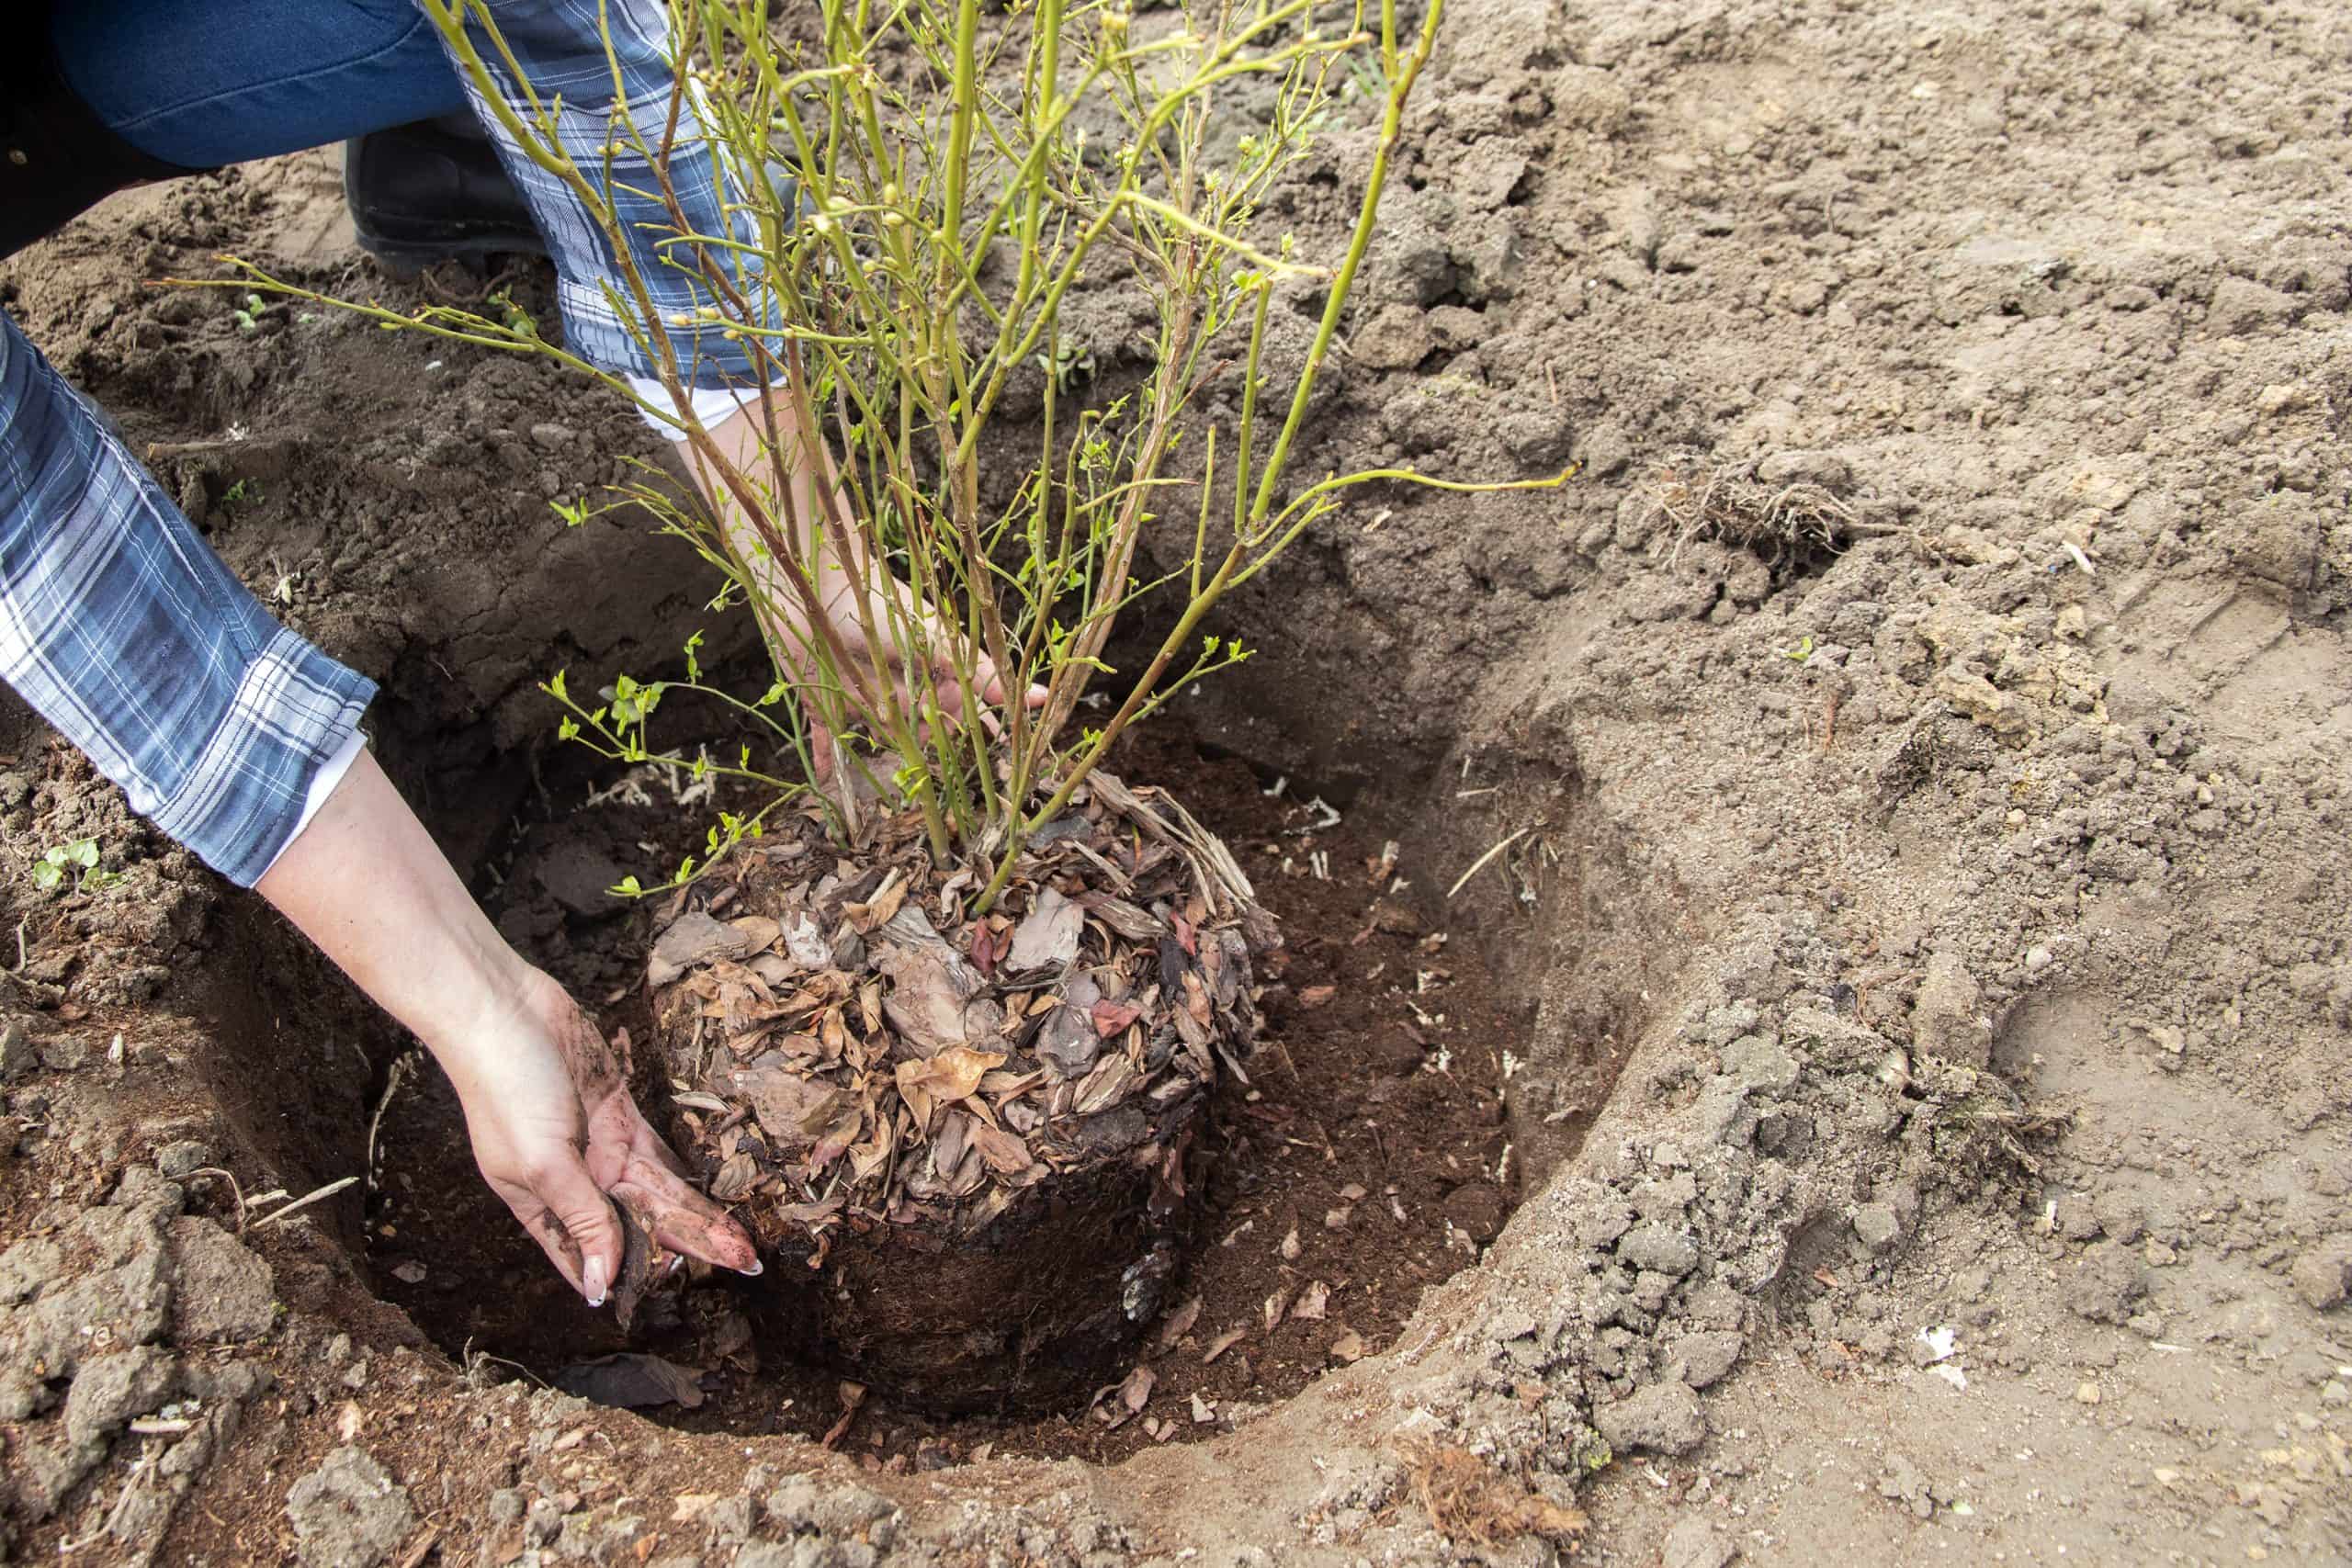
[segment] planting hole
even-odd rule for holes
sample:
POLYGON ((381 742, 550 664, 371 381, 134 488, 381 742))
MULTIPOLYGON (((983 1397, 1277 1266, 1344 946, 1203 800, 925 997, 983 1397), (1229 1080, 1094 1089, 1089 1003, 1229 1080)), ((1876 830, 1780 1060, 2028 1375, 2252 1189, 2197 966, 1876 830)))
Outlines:
MULTIPOLYGON (((1102 1394, 1089 1388, 1044 1410, 941 1417, 874 1388, 852 1413, 838 1372, 801 1363, 762 1319, 773 1281, 718 1278, 688 1285, 681 1321, 624 1337, 609 1310, 595 1313, 573 1297, 474 1170, 457 1103, 441 1075, 420 1059, 379 1080, 364 1247, 368 1280, 455 1359, 487 1354, 544 1381, 616 1394, 662 1369, 638 1363, 581 1370, 604 1355, 640 1351, 700 1374, 702 1402, 646 1404, 643 1415, 685 1429, 826 1436, 855 1452, 922 1469, 993 1452, 1110 1461, 1144 1447, 1213 1434, 1294 1394, 1328 1370, 1389 1348, 1428 1289, 1474 1263, 1519 1196, 1503 1100, 1506 1055, 1523 1055, 1533 1011, 1491 976, 1477 953, 1426 921, 1443 888, 1396 886, 1400 872, 1383 859, 1393 828, 1351 811, 1335 823, 1312 784, 1285 781, 1169 730, 1139 738, 1122 760, 1125 776, 1162 785, 1226 841, 1283 930, 1283 948, 1257 964, 1265 1028, 1244 1084, 1222 1073, 1193 1166, 1205 1196, 1188 1261, 1102 1394), (1115 1383, 1138 1366, 1151 1375, 1148 1406, 1132 1414, 1115 1383)), ((695 821, 653 780, 639 803, 616 796, 565 812, 531 809, 481 867, 481 886, 503 931, 605 1018, 642 1042, 651 1025, 642 979, 650 913, 603 898, 601 889, 695 821)), ((584 784, 548 780, 548 798, 582 800, 584 784)), ((669 1111, 647 1095, 648 1118, 666 1130, 669 1111)), ((1013 1299, 997 1309, 1017 1323, 1025 1304, 1013 1299)), ((912 1270, 898 1288, 919 1292, 927 1281, 912 1270)))

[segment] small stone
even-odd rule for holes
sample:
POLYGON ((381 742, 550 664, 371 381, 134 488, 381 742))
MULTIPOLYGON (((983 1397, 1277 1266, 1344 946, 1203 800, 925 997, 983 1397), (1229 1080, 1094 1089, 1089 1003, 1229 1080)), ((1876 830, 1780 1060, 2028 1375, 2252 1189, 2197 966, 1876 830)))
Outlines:
POLYGON ((1597 1407, 1592 1417, 1596 1427, 1617 1452, 1647 1450, 1678 1456, 1695 1450, 1705 1438, 1705 1426, 1697 1394, 1683 1382, 1669 1381, 1647 1385, 1624 1400, 1597 1407))
POLYGON ((1956 954, 1940 950, 1931 955, 1914 1003, 1912 1019, 1915 1043, 1921 1052, 1960 1066, 1983 1068, 1990 1059, 1988 1032, 1977 1021, 1982 990, 1956 954))
POLYGON ((1767 485, 1782 486, 1804 482, 1835 491, 1852 484, 1852 466, 1840 455, 1824 451, 1781 451, 1764 457, 1756 469, 1758 479, 1767 485))
POLYGON ((2263 414, 2275 416, 2310 407, 2316 400, 2314 391, 2308 383, 2301 381, 2266 385, 2256 398, 2256 407, 2263 414))
POLYGON ((1781 1095, 1794 1087, 1799 1077, 1799 1065, 1783 1046, 1760 1035, 1747 1034, 1736 1039, 1724 1048, 1721 1069, 1748 1090, 1781 1095))
POLYGON ((2207 328, 2216 335, 2238 336, 2286 323, 2296 312, 2296 301, 2290 296, 2247 279, 2228 276, 2216 285, 2206 320, 2207 328))
POLYGON ((67 1072, 78 1070, 89 1061, 91 1048, 89 1043, 77 1037, 52 1037, 39 1043, 38 1050, 41 1065, 51 1071, 67 1072))
POLYGON ((2298 1296, 2314 1311, 2329 1311, 2344 1303, 2352 1291, 2352 1236, 2337 1236, 2325 1239, 2305 1249, 2291 1267, 2291 1281, 2298 1296))
POLYGON ((415 1515, 407 1494, 368 1452, 352 1445, 334 1450, 320 1467, 296 1483, 288 1494, 286 1510, 293 1524, 299 1554, 308 1568, 375 1568, 406 1540, 415 1524, 415 1515))
POLYGON ((2096 1405, 2100 1404, 2102 1396, 2100 1389, 2096 1382, 2086 1381, 2079 1384, 2075 1393, 2075 1398, 2078 1403, 2086 1405, 2096 1405))

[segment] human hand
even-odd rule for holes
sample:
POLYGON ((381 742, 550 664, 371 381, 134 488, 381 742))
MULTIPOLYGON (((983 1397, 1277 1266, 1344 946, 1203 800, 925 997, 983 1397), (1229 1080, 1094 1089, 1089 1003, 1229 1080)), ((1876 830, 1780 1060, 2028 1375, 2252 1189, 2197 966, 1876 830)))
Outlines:
POLYGON ((562 987, 519 957, 499 934, 369 753, 361 751, 315 817, 285 850, 255 887, 355 981, 434 1052, 459 1096, 478 1166, 569 1282, 596 1305, 622 1277, 627 1248, 614 1202, 626 1206, 654 1246, 752 1276, 762 1269, 749 1235, 684 1181, 676 1158, 642 1118, 629 1095, 621 1064, 562 987))
MULTIPOLYGON (((762 576, 763 630, 792 680, 804 690, 820 682, 816 649, 837 649, 846 660, 833 675, 854 687, 854 705, 871 713, 886 705, 876 684, 886 685, 914 722, 918 740, 927 742, 934 726, 958 727, 972 720, 967 705, 978 705, 978 721, 991 739, 1001 731, 993 713, 1006 703, 1005 682, 987 651, 969 647, 964 629, 944 622, 925 597, 894 575, 878 556, 844 563, 819 528, 820 486, 831 486, 834 510, 847 516, 851 504, 834 479, 824 443, 804 432, 792 399, 780 391, 752 400, 707 431, 712 452, 741 476, 764 475, 772 467, 771 430, 780 448, 802 455, 790 472, 788 513, 797 524, 797 544, 811 574, 805 583, 795 583, 743 513, 743 503, 701 449, 688 449, 685 462, 726 534, 733 558, 762 576), (825 625, 813 624, 812 603, 825 625)), ((807 705, 816 783, 825 785, 833 774, 837 739, 812 703, 807 705)), ((1032 684, 1023 694, 1023 705, 1035 711, 1046 704, 1046 688, 1032 684)))
POLYGON ((535 969, 526 977, 504 1017, 488 1020, 452 1081, 457 1084, 475 1157, 485 1179, 572 1287, 597 1307, 622 1275, 625 1238, 613 1204, 623 1205, 658 1247, 752 1277, 763 1269, 749 1235, 686 1181, 676 1157, 643 1118, 628 1091, 621 1064, 591 1021, 560 986, 535 969))

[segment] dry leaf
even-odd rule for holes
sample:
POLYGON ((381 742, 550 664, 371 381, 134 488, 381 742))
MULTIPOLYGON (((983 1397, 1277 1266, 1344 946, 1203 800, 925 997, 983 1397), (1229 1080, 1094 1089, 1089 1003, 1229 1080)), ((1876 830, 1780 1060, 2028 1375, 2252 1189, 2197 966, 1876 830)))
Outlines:
POLYGON ((853 1101, 812 1147, 808 1156, 808 1165, 812 1176, 829 1167, 857 1142, 863 1130, 864 1107, 853 1101))
POLYGON ((627 1352, 601 1357, 569 1367, 556 1374, 553 1382, 557 1388, 596 1404, 625 1408, 676 1404, 694 1409, 706 1402, 698 1373, 658 1356, 627 1352))
POLYGON ((780 923, 772 918, 755 914, 740 917, 726 923, 744 936, 748 944, 744 950, 747 954, 762 953, 776 942, 781 932, 780 923))
POLYGON ((951 1103, 974 1094, 989 1070, 1001 1066, 1006 1059, 1002 1053, 978 1051, 967 1046, 953 1046, 925 1059, 899 1063, 895 1069, 896 1084, 920 1124, 928 1122, 933 1103, 951 1103))
POLYGON ((1332 1359, 1343 1364, 1351 1364, 1363 1358, 1366 1351, 1366 1346, 1361 1335, 1351 1329, 1341 1334, 1330 1346, 1329 1353, 1332 1359))
POLYGON ((674 1498, 671 1523, 687 1523, 697 1517, 713 1504, 719 1500, 720 1494, 679 1494, 674 1498))
POLYGON ((1125 1406, 1131 1413, 1140 1412, 1148 1402, 1157 1381, 1156 1374, 1148 1367, 1138 1365, 1128 1375, 1120 1387, 1119 1393, 1125 1406))
POLYGON ((1262 1315, 1266 1329, 1270 1332, 1283 1321, 1290 1303, 1290 1291, 1286 1287, 1267 1297, 1262 1304, 1262 1315))
POLYGON ((1209 1346, 1204 1355, 1204 1364, 1212 1363, 1246 1337, 1246 1329, 1235 1328, 1220 1334, 1209 1346))
POLYGON ((716 959, 738 960, 752 951, 745 933, 723 924, 700 910, 690 910, 681 916, 656 940, 649 958, 647 978, 650 985, 659 987, 679 978, 694 966, 716 959))
POLYGON ((771 1052, 742 1066, 728 1069, 726 1078, 735 1093, 749 1100, 763 1130, 779 1148, 797 1151, 816 1142, 836 1122, 844 1093, 839 1089, 800 1077, 785 1066, 782 1055, 771 1052))
POLYGON ((1136 1076, 1135 1068, 1124 1054, 1105 1057, 1080 1084, 1073 1100, 1073 1108, 1080 1115, 1092 1115, 1119 1104, 1126 1098, 1136 1076))
POLYGON ((1092 1006, 1091 1016, 1097 1037, 1106 1040, 1123 1032, 1141 1015, 1136 1007, 1102 999, 1092 1006))
POLYGON ((710 1184, 709 1196, 720 1202, 737 1201, 750 1195, 761 1180, 761 1169, 755 1158, 748 1153, 737 1153, 726 1160, 710 1184))
POLYGON ((1006 963, 1016 973, 1048 967, 1065 967, 1076 959, 1082 932, 1085 910, 1048 886, 1039 888, 1030 910, 1014 929, 1006 963))
POLYGON ((996 1020, 992 1004, 968 1004, 984 982, 963 960, 943 945, 889 946, 878 964, 892 984, 883 1006, 889 1023, 924 1056, 995 1033, 996 1020))
POLYGON ((969 1142, 990 1169, 1001 1176, 1015 1176, 1026 1171, 1033 1162, 1028 1145, 1017 1134, 982 1124, 974 1128, 969 1134, 969 1142))
POLYGON ((1328 1286, 1318 1280, 1311 1282, 1301 1291, 1290 1312, 1291 1318, 1295 1321, 1321 1321, 1325 1316, 1329 1292, 1328 1286))
POLYGON ((1170 1313, 1164 1320, 1159 1334, 1159 1340, 1163 1347, 1172 1347, 1190 1331, 1197 1320, 1203 1308, 1202 1297, 1194 1296, 1170 1313))
POLYGON ((1295 1261, 1301 1256, 1302 1245, 1297 1226, 1294 1224, 1279 1245, 1279 1253, 1283 1261, 1295 1261))
POLYGON ((1326 984, 1305 987, 1297 994, 1301 1008, 1311 1009, 1320 1008, 1331 1000, 1336 992, 1336 986, 1326 984))

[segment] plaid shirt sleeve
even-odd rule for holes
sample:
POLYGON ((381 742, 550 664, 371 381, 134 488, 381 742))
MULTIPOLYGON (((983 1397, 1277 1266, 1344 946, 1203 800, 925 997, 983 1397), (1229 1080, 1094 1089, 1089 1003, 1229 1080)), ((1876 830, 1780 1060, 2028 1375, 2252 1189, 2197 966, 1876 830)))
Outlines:
MULTIPOLYGON (((119 443, 6 316, 0 313, 0 675, 126 792, 133 807, 235 883, 256 882, 300 827, 311 783, 349 744, 376 686, 275 622, 119 443)), ((559 136, 584 167, 601 165, 615 115, 626 116, 650 145, 659 145, 673 96, 664 7, 655 0, 494 0, 491 10, 529 86, 503 73, 497 89, 521 113, 558 103, 559 136), (598 12, 609 17, 611 54, 598 12)), ((522 154, 485 114, 507 167, 532 208, 556 261, 567 341, 581 356, 616 372, 650 375, 654 366, 622 322, 634 319, 612 250, 572 193, 522 154)), ((629 230, 631 255, 664 323, 710 302, 656 243, 677 232, 644 158, 620 157, 612 181, 629 230)), ((729 232, 723 180, 692 113, 684 115, 670 168, 691 232, 729 232)), ((749 354, 713 329, 666 327, 689 383, 706 389, 757 384, 749 354)))
MULTIPOLYGON (((629 146, 662 147, 674 94, 668 6, 658 0, 489 0, 503 51, 475 25, 474 42, 501 96, 527 124, 542 110, 553 111, 555 138, 581 169, 601 170, 612 145, 609 189, 628 234, 631 259, 688 385, 707 389, 762 386, 748 349, 714 326, 693 322, 694 312, 717 301, 686 267, 668 258, 662 242, 685 232, 751 239, 749 216, 729 210, 726 191, 742 175, 728 171, 703 132, 691 94, 683 105, 665 167, 687 227, 674 223, 650 160, 629 146)), ((642 321, 609 242, 571 187, 526 157, 481 97, 477 82, 459 65, 459 75, 510 175, 528 203, 559 272, 559 302, 569 348, 605 370, 649 378, 655 372, 651 358, 624 323, 642 321)), ((729 251, 727 265, 737 270, 752 265, 741 252, 729 251)))
POLYGON ((0 675, 127 792, 131 806, 231 879, 246 886, 258 879, 301 820, 310 780, 354 733, 375 685, 276 624, 95 414, 9 321, 0 316, 0 675))

